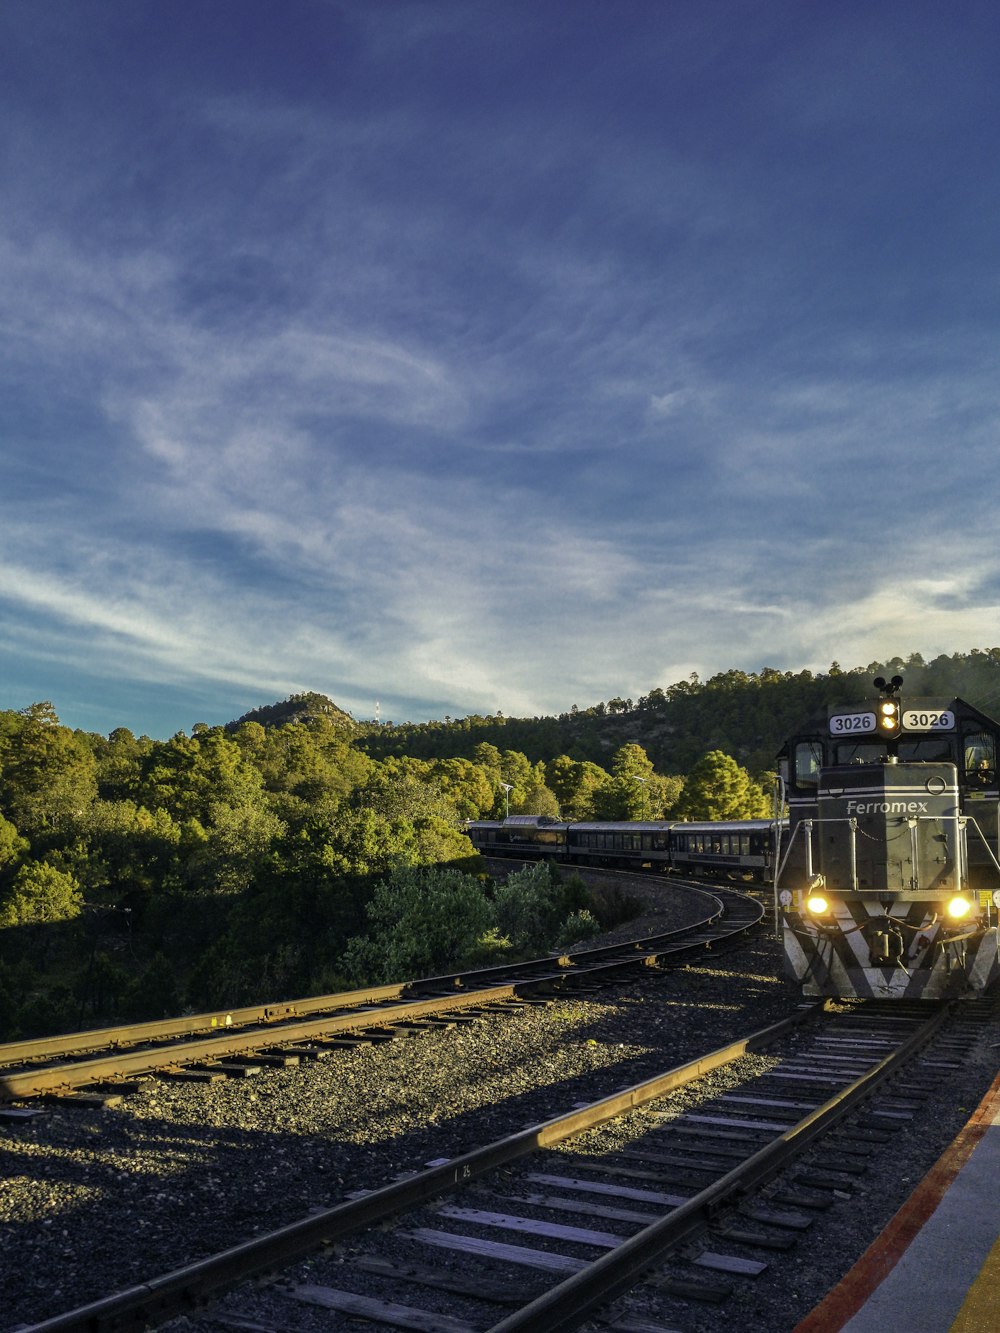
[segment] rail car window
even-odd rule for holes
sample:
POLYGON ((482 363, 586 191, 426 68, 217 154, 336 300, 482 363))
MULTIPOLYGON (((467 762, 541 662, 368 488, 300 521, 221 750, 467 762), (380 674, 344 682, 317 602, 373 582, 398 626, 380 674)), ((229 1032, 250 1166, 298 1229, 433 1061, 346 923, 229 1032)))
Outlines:
POLYGON ((800 787, 817 787, 819 778, 819 774, 823 761, 822 745, 816 741, 799 742, 795 747, 795 784, 800 787))
POLYGON ((964 735, 964 755, 966 780, 969 785, 983 785, 992 784, 996 779, 996 748, 995 737, 992 733, 983 731, 970 731, 964 735))

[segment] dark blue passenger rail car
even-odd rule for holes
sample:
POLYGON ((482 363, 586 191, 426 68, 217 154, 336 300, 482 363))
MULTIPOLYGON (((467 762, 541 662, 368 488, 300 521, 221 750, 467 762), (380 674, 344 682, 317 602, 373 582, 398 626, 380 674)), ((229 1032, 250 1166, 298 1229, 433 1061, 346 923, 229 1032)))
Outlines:
POLYGON ((724 823, 686 823, 675 821, 593 821, 566 823, 542 816, 519 815, 496 821, 471 821, 466 827, 471 841, 484 855, 550 859, 574 864, 720 875, 763 883, 771 881, 775 841, 775 821, 759 820, 724 823))
POLYGON ((543 859, 564 860, 566 856, 566 836, 569 825, 547 816, 515 815, 502 820, 486 821, 470 821, 466 826, 466 831, 474 846, 485 856, 508 856, 523 859, 543 859))
POLYGON ((672 826, 670 862, 674 870, 690 873, 701 873, 750 879, 761 884, 772 882, 775 841, 775 821, 761 819, 745 821, 689 823, 677 823, 672 826))

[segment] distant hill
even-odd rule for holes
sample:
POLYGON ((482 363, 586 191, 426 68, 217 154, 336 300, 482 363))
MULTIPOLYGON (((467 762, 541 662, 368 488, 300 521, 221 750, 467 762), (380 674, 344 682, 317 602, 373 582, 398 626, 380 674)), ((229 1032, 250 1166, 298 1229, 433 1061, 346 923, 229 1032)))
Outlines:
POLYGON ((782 672, 767 667, 757 674, 730 670, 703 682, 695 676, 665 688, 655 688, 635 702, 618 698, 551 717, 517 718, 473 716, 418 724, 358 725, 356 744, 376 759, 395 754, 421 758, 471 757, 480 743, 524 753, 533 763, 563 754, 605 766, 618 747, 630 742, 641 744, 660 773, 684 775, 708 750, 721 749, 757 775, 773 768, 777 751, 793 731, 812 718, 825 716, 827 707, 873 696, 873 676, 899 674, 904 677, 902 696, 960 696, 992 716, 1000 716, 1000 647, 941 656, 928 663, 918 654, 845 670, 834 662, 826 673, 782 672))
POLYGON ((227 730, 233 730, 243 723, 256 722, 265 728, 276 727, 291 723, 305 723, 318 718, 324 718, 354 735, 358 728, 353 718, 324 695, 314 692, 305 692, 293 695, 281 702, 254 709, 227 725, 227 730))
POLYGON ((508 719, 501 714, 397 725, 357 722, 322 693, 308 692, 250 711, 226 729, 251 721, 269 727, 324 718, 374 759, 404 755, 422 759, 473 757, 477 744, 522 752, 533 764, 564 755, 606 766, 617 749, 630 742, 641 744, 660 773, 684 775, 708 750, 723 750, 756 775, 773 769, 777 751, 791 733, 811 718, 825 716, 827 707, 873 696, 873 676, 899 674, 904 677, 902 696, 960 696, 988 714, 1000 718, 1000 648, 942 655, 927 663, 918 653, 844 670, 835 661, 826 673, 782 672, 768 667, 755 674, 731 669, 702 682, 696 675, 664 688, 655 688, 636 701, 618 698, 553 716, 508 719))

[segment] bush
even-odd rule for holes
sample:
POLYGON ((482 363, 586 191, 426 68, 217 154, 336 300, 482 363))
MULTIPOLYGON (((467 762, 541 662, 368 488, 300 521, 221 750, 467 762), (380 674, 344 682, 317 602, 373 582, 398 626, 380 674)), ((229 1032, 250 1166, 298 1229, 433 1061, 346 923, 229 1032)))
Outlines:
POLYGON ((133 1021, 160 1019, 175 1016, 180 1012, 181 1004, 177 981, 176 971, 163 953, 156 953, 141 976, 132 982, 125 994, 123 1004, 126 1017, 133 1021))
POLYGON ((562 925, 570 914, 589 913, 592 905, 589 890, 577 874, 562 881, 556 870, 547 863, 537 863, 514 873, 497 886, 494 897, 498 930, 510 940, 512 950, 518 954, 543 953, 558 945, 557 940, 562 935, 562 925))
POLYGON ((572 913, 567 917, 559 931, 555 947, 567 948, 573 945, 593 938, 602 932, 599 922, 588 909, 581 909, 572 913))
POLYGON ((470 965, 478 967, 486 967, 502 963, 509 956, 511 949, 511 943, 508 937, 502 935, 495 926, 490 926, 476 942, 472 953, 466 961, 470 965))
POLYGON ((602 930, 611 930, 643 914, 645 905, 642 899, 625 891, 619 885, 599 886, 594 893, 591 909, 598 919, 602 930))
POLYGON ((518 954, 543 950, 557 927, 560 915, 554 874, 551 867, 544 863, 536 863, 514 872, 495 887, 494 902, 498 930, 510 940, 512 949, 518 954))
POLYGON ((131 984, 128 972, 113 961, 106 952, 94 950, 89 963, 78 975, 73 988, 81 1019, 89 1015, 88 1025, 95 1025, 100 1021, 111 1021, 120 1018, 121 998, 131 984))
POLYGON ((46 1036, 73 1030, 77 1025, 78 1007, 68 987, 59 984, 45 994, 33 995, 22 1007, 20 1017, 20 1027, 25 1038, 46 1036))
POLYGON ((16 998, 18 989, 10 968, 0 961, 0 1041, 7 1041, 15 1039, 18 1029, 20 1006, 16 998))
POLYGON ((497 947, 497 939, 489 934, 493 925, 491 905, 479 881, 456 870, 405 867, 393 872, 389 877, 377 884, 367 910, 369 924, 368 935, 351 940, 344 955, 344 969, 359 982, 386 982, 447 972, 468 964, 484 948, 497 947))
POLYGON ((0 926, 47 924, 79 917, 83 902, 78 883, 73 876, 43 862, 29 861, 20 867, 0 908, 0 926))

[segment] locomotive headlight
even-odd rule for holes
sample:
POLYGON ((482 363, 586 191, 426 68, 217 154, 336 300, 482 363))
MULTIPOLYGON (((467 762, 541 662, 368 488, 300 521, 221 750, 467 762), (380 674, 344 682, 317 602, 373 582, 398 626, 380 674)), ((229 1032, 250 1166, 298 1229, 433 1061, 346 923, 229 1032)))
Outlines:
POLYGON ((956 897, 948 902, 947 907, 948 914, 952 919, 957 920, 964 918, 970 912, 972 904, 967 899, 960 897, 956 897))
POLYGON ((897 702, 893 700, 883 700, 879 707, 881 729, 887 731, 895 731, 899 725, 899 707, 897 702))
POLYGON ((807 899, 806 904, 809 911, 815 915, 824 915, 829 909, 829 902, 824 896, 817 894, 813 894, 807 899))

